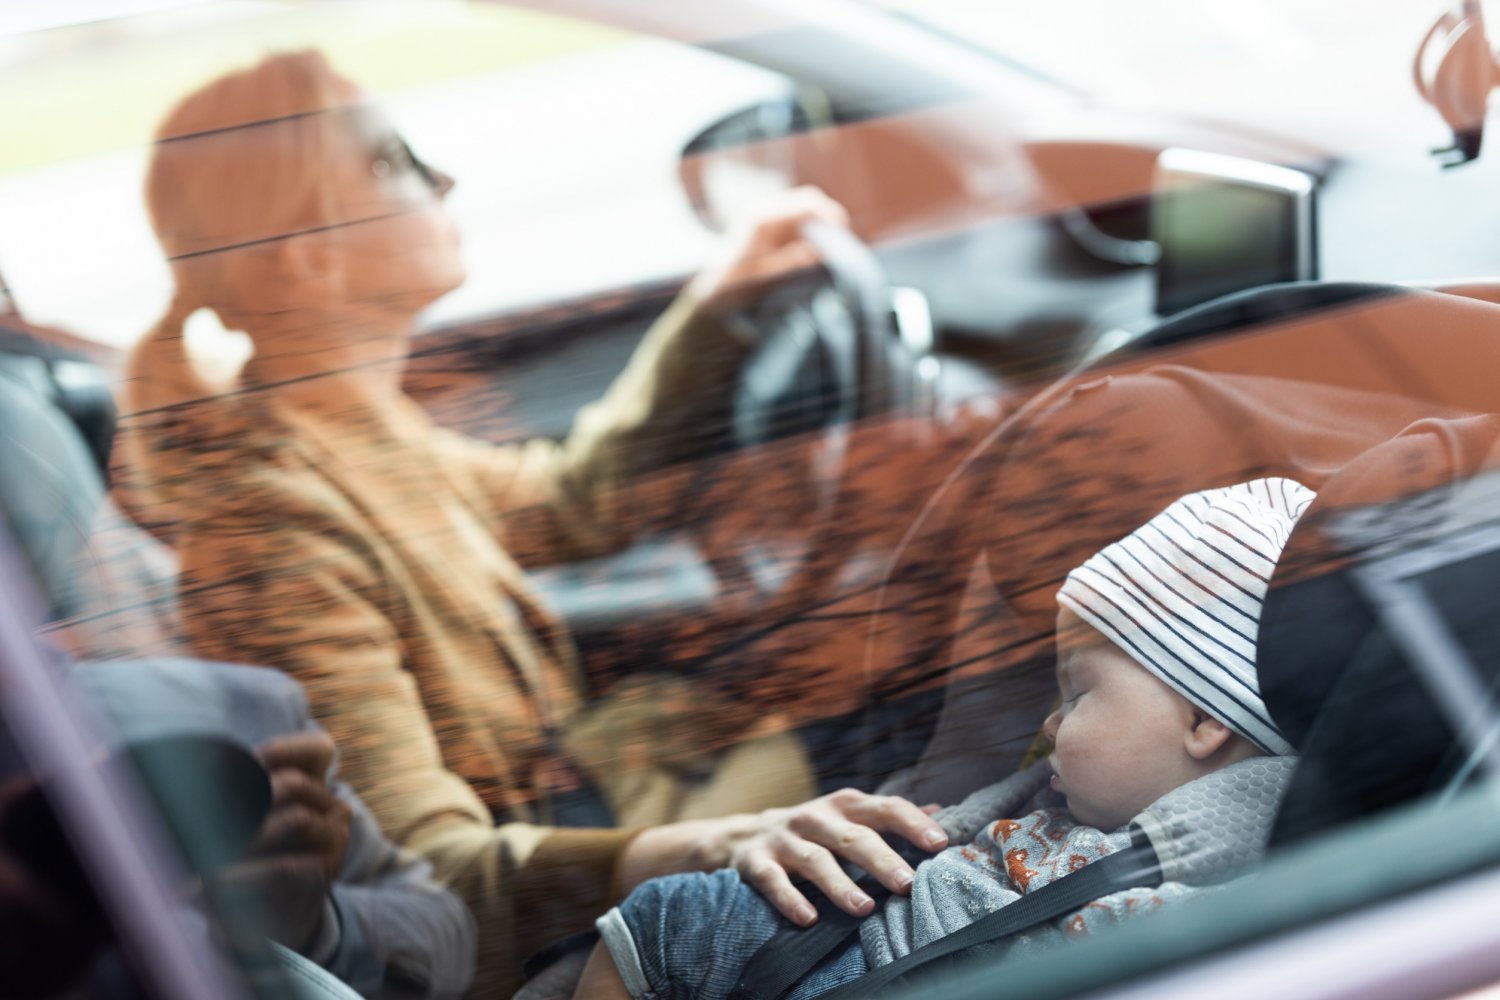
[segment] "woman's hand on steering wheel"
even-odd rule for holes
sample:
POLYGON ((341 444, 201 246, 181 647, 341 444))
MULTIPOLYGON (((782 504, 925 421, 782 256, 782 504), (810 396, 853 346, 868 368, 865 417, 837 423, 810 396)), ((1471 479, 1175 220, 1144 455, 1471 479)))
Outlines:
POLYGON ((802 186, 768 199, 729 231, 715 259, 694 278, 688 290, 699 301, 725 311, 739 309, 753 301, 760 289, 787 275, 817 267, 821 256, 802 233, 807 222, 817 220, 848 229, 850 222, 846 209, 814 186, 802 186))

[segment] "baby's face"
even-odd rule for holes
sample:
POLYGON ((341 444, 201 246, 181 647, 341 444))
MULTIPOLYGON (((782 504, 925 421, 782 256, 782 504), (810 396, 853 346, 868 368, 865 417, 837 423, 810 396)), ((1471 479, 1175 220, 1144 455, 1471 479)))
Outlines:
POLYGON ((1194 727, 1195 707, 1065 608, 1058 617, 1058 678, 1063 703, 1043 724, 1056 749, 1049 759, 1054 772, 1053 787, 1067 797, 1068 810, 1081 822, 1107 831, 1119 828, 1162 795, 1198 776, 1185 742, 1194 727))

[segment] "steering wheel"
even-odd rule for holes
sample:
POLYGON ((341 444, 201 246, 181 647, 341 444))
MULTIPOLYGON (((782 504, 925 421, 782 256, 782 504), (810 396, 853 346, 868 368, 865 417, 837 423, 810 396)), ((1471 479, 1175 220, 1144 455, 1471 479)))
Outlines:
POLYGON ((917 412, 934 398, 936 366, 899 337, 892 319, 892 292, 875 252, 850 231, 815 219, 804 225, 804 237, 819 251, 821 266, 778 281, 737 319, 759 343, 744 367, 733 397, 730 440, 741 451, 801 435, 806 446, 777 451, 775 460, 782 474, 792 462, 799 494, 811 496, 811 510, 799 509, 792 520, 800 536, 796 544, 774 546, 775 554, 757 550, 759 542, 779 535, 785 543, 787 523, 749 530, 735 545, 735 556, 717 558, 719 574, 755 580, 764 599, 783 594, 826 595, 832 579, 859 541, 858 533, 834 530, 840 522, 861 512, 845 510, 851 500, 842 489, 849 433, 858 422, 882 415, 917 412))
POLYGON ((758 340, 758 347, 745 366, 732 403, 732 439, 738 447, 761 445, 777 438, 840 427, 865 418, 909 407, 924 396, 921 358, 895 334, 891 317, 891 293, 881 266, 872 250, 847 230, 814 219, 805 226, 803 235, 820 252, 822 267, 777 283, 738 318, 758 340))
POLYGON ((874 253, 847 230, 813 222, 804 235, 820 252, 822 267, 779 282, 736 319, 758 343, 733 390, 730 436, 738 450, 725 458, 729 489, 707 489, 700 495, 701 511, 684 517, 719 582, 745 626, 728 630, 698 661, 716 671, 735 661, 745 643, 770 639, 784 627, 801 628, 800 618, 839 597, 868 538, 869 496, 848 481, 857 464, 867 465, 868 452, 851 448, 854 427, 882 416, 918 412, 930 397, 934 366, 899 337, 892 316, 892 293, 874 253), (715 506, 727 501, 734 506, 728 516, 715 506))

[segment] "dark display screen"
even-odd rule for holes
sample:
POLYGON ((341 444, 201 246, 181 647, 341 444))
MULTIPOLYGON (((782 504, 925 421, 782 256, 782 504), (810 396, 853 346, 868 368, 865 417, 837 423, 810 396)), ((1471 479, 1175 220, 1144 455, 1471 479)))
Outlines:
MULTIPOLYGON (((1158 187, 1153 203, 1153 237, 1160 249, 1156 299, 1156 313, 1166 317, 1220 296, 1266 284, 1315 278, 1310 190, 1248 182, 1240 178, 1164 169, 1158 173, 1158 187)), ((1279 168, 1268 168, 1284 175, 1293 173, 1279 168)))

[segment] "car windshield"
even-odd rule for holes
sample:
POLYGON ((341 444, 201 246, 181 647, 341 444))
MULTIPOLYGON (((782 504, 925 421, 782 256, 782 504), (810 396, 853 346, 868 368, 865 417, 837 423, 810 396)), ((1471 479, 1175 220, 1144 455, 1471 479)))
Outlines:
POLYGON ((1184 113, 1318 136, 1336 149, 1408 141, 1412 133, 1434 132, 1430 116, 1411 86, 1411 63, 1423 31, 1445 6, 1437 2, 1305 0, 1208 5, 1185 0, 1146 0, 1132 4, 1090 0, 1062 8, 1020 0, 873 0, 877 5, 1007 57, 1093 95, 1148 110, 1184 113))
MULTIPOLYGON (((8 288, 27 315, 113 347, 125 347, 166 308, 170 282, 139 201, 152 127, 179 94, 217 69, 260 52, 318 46, 350 70, 421 153, 459 180, 449 202, 469 249, 469 281, 428 316, 434 324, 552 302, 596 289, 668 279, 693 269, 710 239, 682 198, 676 172, 678 152, 713 117, 786 87, 777 74, 675 42, 547 12, 446 1, 423 6, 361 1, 332 9, 269 0, 234 3, 145 3, 91 18, 88 4, 11 18, 13 33, 0 44, 9 138, 0 154, 0 260, 8 288), (83 263, 100 278, 82 289, 70 280, 62 262, 83 263), (659 235, 642 245, 633 237, 649 227, 659 235), (105 78, 114 82, 107 101, 97 91, 105 78)), ((198 315, 190 333, 212 339, 220 328, 207 313, 198 315)), ((239 355, 233 343, 210 341, 230 357, 239 355)))

